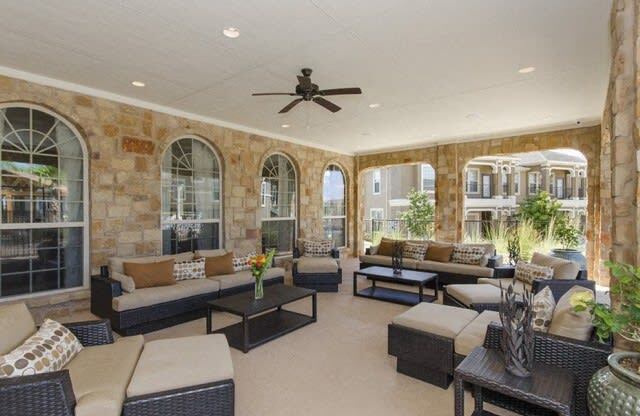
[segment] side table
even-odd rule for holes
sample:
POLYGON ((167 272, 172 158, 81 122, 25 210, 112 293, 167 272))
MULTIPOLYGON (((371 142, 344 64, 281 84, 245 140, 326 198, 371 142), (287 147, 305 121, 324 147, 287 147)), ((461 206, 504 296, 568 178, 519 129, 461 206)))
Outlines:
POLYGON ((513 278, 515 273, 515 266, 510 265, 506 264, 508 265, 503 265, 495 267, 494 270, 494 275, 493 277, 498 279, 509 278, 513 278))
POLYGON ((547 409, 563 416, 573 416, 573 396, 574 377, 571 371, 539 363, 535 363, 530 377, 522 378, 512 375, 506 371, 502 355, 499 351, 482 347, 477 347, 469 354, 455 370, 454 374, 455 394, 455 416, 464 416, 464 390, 463 386, 465 382, 472 385, 475 398, 475 408, 473 416, 489 415, 490 413, 483 411, 482 389, 499 393, 517 401, 523 401, 521 405, 547 409))

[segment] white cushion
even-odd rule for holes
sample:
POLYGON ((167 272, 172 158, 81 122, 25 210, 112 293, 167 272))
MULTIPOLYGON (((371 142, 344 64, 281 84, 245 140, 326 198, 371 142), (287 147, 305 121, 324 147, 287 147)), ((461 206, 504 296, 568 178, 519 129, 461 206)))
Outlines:
POLYGON ((593 325, 590 312, 587 310, 579 312, 575 312, 571 303, 571 298, 575 293, 586 292, 593 294, 592 290, 579 286, 574 286, 559 299, 554 310, 548 333, 551 334, 585 341, 589 339, 593 330, 593 325))
MULTIPOLYGON (((208 277, 208 279, 219 282, 221 291, 246 284, 254 283, 255 279, 252 275, 250 270, 244 270, 233 274, 212 276, 208 277)), ((270 280, 279 277, 283 277, 285 272, 283 268, 275 267, 271 267, 265 272, 264 280, 270 280)))
POLYGON ((553 279, 575 280, 581 267, 576 263, 568 260, 546 255, 536 252, 532 255, 531 263, 534 264, 549 267, 553 269, 553 279))
POLYGON ((113 310, 120 312, 133 309, 149 306, 193 296, 209 293, 219 292, 220 286, 218 281, 207 279, 194 279, 190 280, 179 281, 174 285, 137 289, 132 293, 125 293, 120 296, 113 298, 112 303, 113 310))
POLYGON ((35 323, 30 312, 24 303, 14 303, 0 306, 0 354, 6 354, 20 345, 28 338, 34 334, 37 330, 35 323))
POLYGON ((141 355, 130 383, 127 389, 127 397, 134 397, 154 393, 158 393, 181 388, 200 385, 224 380, 233 379, 234 374, 230 351, 225 335, 219 334, 213 334, 158 340, 146 343, 141 355))
POLYGON ((422 302, 403 313, 397 316, 392 320, 393 324, 453 339, 474 319, 478 316, 478 312, 468 309, 444 305, 422 302))
POLYGON ((462 330, 455 339, 454 343, 455 353, 466 356, 475 348, 483 345, 486 334, 487 328, 491 322, 496 322, 500 325, 500 320, 499 313, 496 311, 485 310, 462 330))
POLYGON ((475 304, 491 304, 500 303, 501 299, 501 290, 496 286, 485 284, 454 284, 445 286, 447 294, 451 296, 463 304, 469 307, 475 304))
POLYGON ((511 278, 503 278, 499 279, 493 278, 482 278, 477 280, 479 284, 488 284, 497 287, 501 287, 506 290, 510 284, 513 284, 514 290, 515 293, 520 294, 524 293, 525 290, 531 292, 531 285, 526 284, 521 281, 518 281, 511 278))

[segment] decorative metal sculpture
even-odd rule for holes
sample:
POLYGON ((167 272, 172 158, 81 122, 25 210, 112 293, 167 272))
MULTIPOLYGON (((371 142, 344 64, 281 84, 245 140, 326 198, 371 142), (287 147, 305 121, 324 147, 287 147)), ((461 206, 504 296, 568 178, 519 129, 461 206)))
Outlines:
POLYGON ((394 241, 392 249, 392 268, 394 274, 402 274, 403 257, 404 247, 404 242, 398 241, 394 241))
POLYGON ((501 345, 505 360, 505 367, 508 372, 519 377, 529 377, 534 360, 534 342, 533 317, 532 307, 533 305, 533 297, 531 293, 526 290, 521 294, 516 294, 511 283, 505 291, 501 286, 501 300, 499 312, 501 322, 503 327, 501 345))

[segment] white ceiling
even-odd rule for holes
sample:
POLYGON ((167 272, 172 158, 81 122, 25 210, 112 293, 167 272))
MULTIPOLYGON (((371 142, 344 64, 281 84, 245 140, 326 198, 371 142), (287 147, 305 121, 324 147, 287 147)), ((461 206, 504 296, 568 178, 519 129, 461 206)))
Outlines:
POLYGON ((353 153, 530 131, 597 122, 602 114, 609 70, 608 31, 610 0, 339 0, 194 0, 187 2, 172 0, 64 0, 3 0, 0 45, 0 65, 247 127, 279 137, 285 136, 317 146, 353 153), (323 88, 361 86, 364 95, 330 98, 344 109, 334 114, 313 103, 302 103, 286 115, 276 114, 292 97, 250 97, 251 92, 292 92, 301 67, 313 68, 312 80, 323 88), (221 36, 222 28, 236 26, 242 33, 236 40, 221 36), (532 74, 519 74, 518 68, 536 66, 532 74), (129 83, 134 80, 145 81, 146 88, 135 88, 129 83), (369 109, 369 103, 381 103, 381 108, 369 109))

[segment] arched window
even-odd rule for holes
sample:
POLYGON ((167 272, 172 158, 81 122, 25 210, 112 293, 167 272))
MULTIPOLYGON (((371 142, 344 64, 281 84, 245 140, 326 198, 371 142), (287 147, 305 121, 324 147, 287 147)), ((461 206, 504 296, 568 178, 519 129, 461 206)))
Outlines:
POLYGON ((335 247, 345 247, 347 242, 346 209, 346 182, 344 173, 339 166, 332 164, 327 167, 324 173, 323 182, 323 225, 325 238, 333 241, 335 247))
POLYGON ((222 209, 221 202, 221 176, 220 165, 217 155, 209 145, 194 137, 186 137, 174 141, 165 151, 162 166, 162 234, 163 254, 173 254, 201 249, 220 249, 222 231, 221 226, 222 209))
POLYGON ((262 223, 262 245, 264 249, 275 249, 278 254, 292 253, 296 236, 297 177, 293 164, 287 157, 281 154, 273 154, 265 160, 262 170, 260 207, 262 223))
POLYGON ((88 273, 87 183, 87 171, 86 148, 78 133, 72 126, 48 111, 38 106, 24 106, 0 107, 0 297, 23 295, 39 292, 74 288, 86 285, 88 273))

